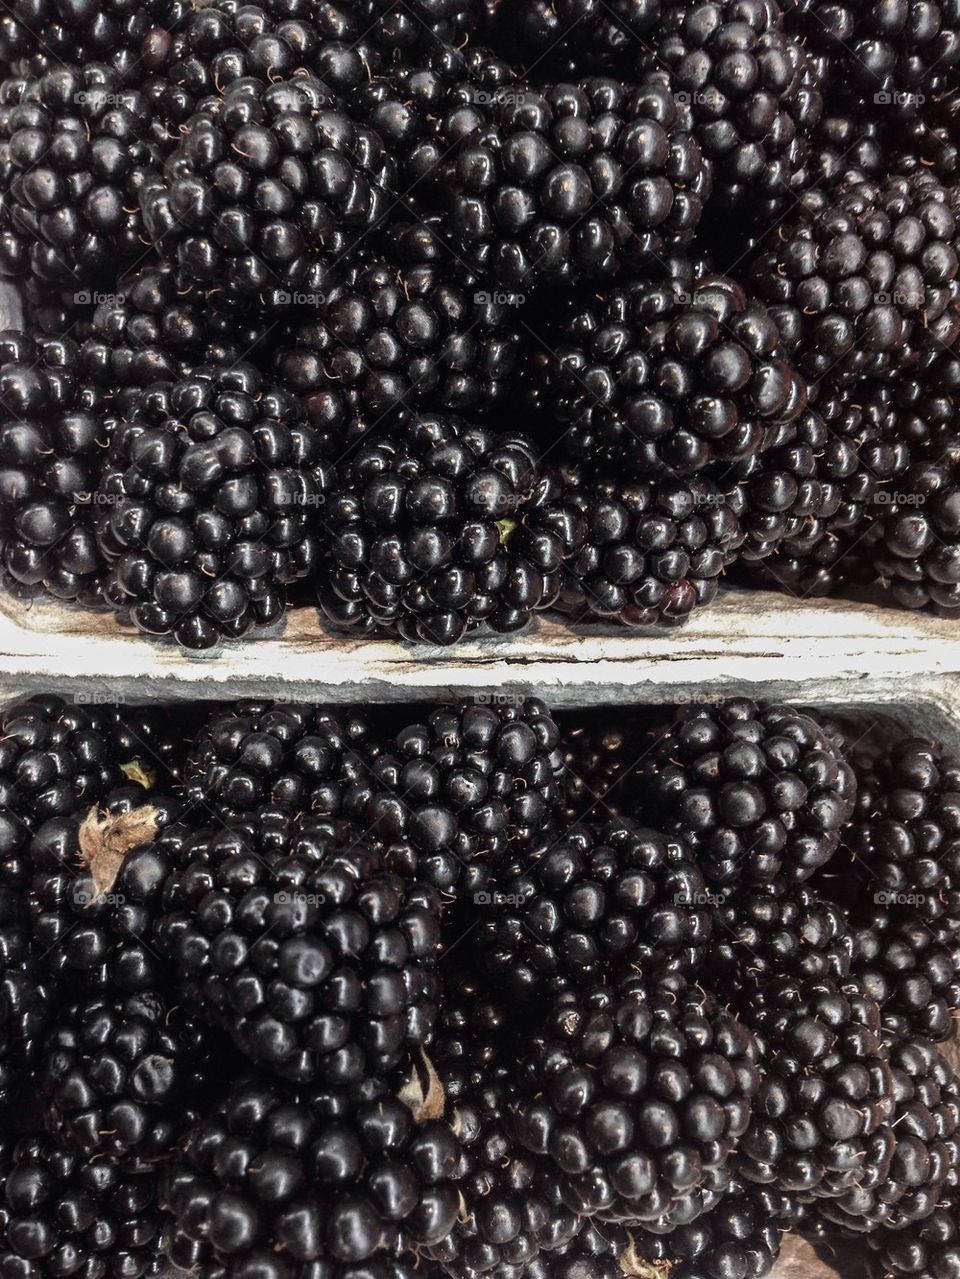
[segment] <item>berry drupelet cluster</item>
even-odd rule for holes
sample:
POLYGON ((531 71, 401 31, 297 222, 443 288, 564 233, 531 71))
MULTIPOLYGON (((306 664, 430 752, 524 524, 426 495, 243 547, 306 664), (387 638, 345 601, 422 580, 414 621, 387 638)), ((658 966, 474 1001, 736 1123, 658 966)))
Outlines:
POLYGON ((658 813, 669 829, 689 836, 705 876, 716 884, 764 884, 780 876, 794 884, 806 880, 830 859, 839 845, 843 825, 853 812, 857 792, 855 776, 841 749, 815 720, 788 707, 760 706, 746 699, 734 699, 715 705, 681 709, 672 725, 654 733, 648 749, 637 767, 642 807, 658 813))
POLYGON ((40 596, 114 613, 119 623, 189 649, 211 648, 282 627, 288 609, 319 631, 443 647, 475 634, 516 633, 547 612, 569 627, 612 622, 639 629, 679 626, 730 586, 810 597, 844 594, 950 618, 960 614, 960 374, 960 169, 954 137, 960 81, 958 0, 825 4, 818 0, 216 0, 195 8, 179 0, 12 0, 0 18, 0 269, 24 317, 0 342, 0 586, 18 602, 40 596), (271 428, 255 431, 232 397, 216 405, 196 388, 234 380, 271 428), (198 445, 206 461, 196 469, 153 435, 172 428, 178 446, 198 445), (201 424, 179 401, 195 395, 201 424))
POLYGON ((960 1007, 954 868, 960 765, 946 746, 891 726, 868 734, 813 710, 702 695, 692 707, 553 715, 543 702, 499 695, 423 710, 330 708, 285 699, 188 708, 79 704, 44 695, 10 705, 0 723, 0 1267, 10 1279, 139 1278, 164 1260, 203 1279, 650 1279, 765 1279, 788 1231, 869 1250, 881 1274, 949 1275, 960 1194, 960 1082, 944 1045, 960 1007))
POLYGON ((287 585, 309 574, 319 548, 309 513, 322 499, 321 441, 295 398, 266 381, 255 367, 246 363, 198 366, 191 375, 153 384, 114 434, 96 498, 98 544, 110 567, 103 589, 113 604, 128 611, 139 628, 149 635, 173 635, 184 648, 202 649, 276 620, 284 610, 287 585))
POLYGON ((185 848, 182 866, 167 880, 156 936, 190 1002, 225 1028, 252 1059, 288 1079, 307 1082, 318 1078, 346 1086, 396 1066, 405 1052, 428 1041, 436 1012, 436 980, 432 971, 440 945, 435 894, 388 871, 380 853, 346 837, 341 848, 326 824, 305 822, 282 832, 270 826, 259 841, 241 827, 207 836, 201 831, 185 848), (286 836, 284 852, 269 851, 286 836))

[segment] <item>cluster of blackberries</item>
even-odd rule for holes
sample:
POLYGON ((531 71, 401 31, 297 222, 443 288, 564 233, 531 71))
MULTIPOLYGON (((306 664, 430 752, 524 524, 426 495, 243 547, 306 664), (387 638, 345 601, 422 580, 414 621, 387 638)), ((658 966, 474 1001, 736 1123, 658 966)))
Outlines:
POLYGON ((19 702, 0 714, 0 1271, 12 1279, 148 1275, 167 1261, 202 1279, 618 1279, 764 1279, 790 1230, 839 1243, 867 1236, 878 1275, 947 1279, 960 1255, 960 1079, 940 1050, 960 1009, 960 764, 938 744, 778 705, 706 698, 674 712, 622 711, 618 729, 585 712, 556 720, 542 702, 499 697, 417 711, 329 709, 287 700, 194 708, 69 704, 52 695, 19 702))
POLYGON ((0 273, 20 295, 24 327, 0 335, 0 587, 20 599, 46 594, 195 650, 277 626, 294 606, 325 630, 448 646, 472 631, 515 632, 548 609, 571 623, 609 620, 634 628, 679 625, 726 586, 837 595, 960 616, 960 211, 960 7, 957 0, 841 0, 212 0, 198 7, 181 0, 9 0, 0 16, 0 273))

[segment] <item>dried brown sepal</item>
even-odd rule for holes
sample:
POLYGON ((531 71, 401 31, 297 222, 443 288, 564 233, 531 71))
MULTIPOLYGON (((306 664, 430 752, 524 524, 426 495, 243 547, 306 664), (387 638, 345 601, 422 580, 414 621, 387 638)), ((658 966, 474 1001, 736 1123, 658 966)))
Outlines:
POLYGON ((79 831, 80 863, 90 871, 93 889, 90 905, 103 895, 111 892, 118 874, 128 853, 155 838, 159 828, 159 810, 152 805, 144 805, 128 812, 116 814, 101 813, 97 807, 92 807, 81 824, 79 831))
POLYGON ((458 1220, 462 1223, 466 1223, 470 1221, 472 1215, 462 1191, 458 1191, 458 1220))
POLYGON ((126 762, 120 765, 120 771, 131 781, 145 789, 151 789, 156 783, 156 773, 141 759, 137 758, 126 762))
POLYGON ((418 1123, 443 1117, 445 1108, 445 1091, 435 1068, 427 1053, 421 1046, 420 1051, 423 1064, 413 1063, 410 1076, 399 1092, 398 1097, 410 1110, 418 1123))

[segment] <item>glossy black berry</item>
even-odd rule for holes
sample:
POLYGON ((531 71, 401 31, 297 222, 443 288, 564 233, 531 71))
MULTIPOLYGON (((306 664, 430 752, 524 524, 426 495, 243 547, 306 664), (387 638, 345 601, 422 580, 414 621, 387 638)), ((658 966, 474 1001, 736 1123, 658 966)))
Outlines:
POLYGON ((124 1167, 137 1171, 165 1158, 175 1146, 190 1119, 191 1107, 203 1103, 218 1065, 212 1038, 154 993, 119 998, 109 995, 61 1009, 44 1043, 39 1065, 37 1087, 43 1103, 46 1127, 62 1147, 88 1157, 108 1155, 121 1161, 124 1167))
POLYGON ((760 1083, 756 1042, 750 1031, 679 975, 658 982, 635 977, 618 986, 565 991, 552 1002, 540 1033, 531 1040, 524 1065, 514 1119, 517 1136, 532 1152, 549 1157, 562 1174, 564 1201, 578 1210, 598 1213, 604 1218, 647 1223, 656 1233, 694 1220, 718 1202, 729 1181, 728 1164, 749 1124, 754 1095, 760 1083))
POLYGON ((654 736, 651 749, 637 768, 641 788, 640 811, 660 815, 679 836, 690 841, 707 878, 719 884, 770 882, 779 876, 800 883, 830 859, 839 845, 842 827, 853 812, 856 796, 856 779, 842 752, 813 719, 785 707, 760 707, 746 699, 734 699, 714 707, 702 706, 681 711, 672 726, 654 736))
POLYGON ((590 459, 609 458, 618 475, 626 469, 643 479, 664 472, 672 475, 700 475, 711 460, 750 457, 766 446, 765 433, 794 420, 804 408, 807 392, 784 347, 776 323, 764 304, 750 297, 730 278, 708 274, 693 281, 637 282, 570 301, 550 320, 542 336, 542 348, 532 352, 529 371, 533 400, 544 413, 544 428, 566 455, 590 459))
POLYGON ((97 541, 111 564, 104 595, 116 607, 129 609, 136 625, 149 635, 170 635, 185 649, 211 648, 223 639, 238 639, 255 626, 275 624, 284 615, 287 585, 308 574, 316 563, 319 544, 316 513, 321 502, 320 441, 296 400, 267 382, 252 364, 200 365, 187 376, 147 389, 114 437, 110 458, 94 498, 101 515, 97 541))
POLYGON ((405 1104, 388 1095, 355 1103, 340 1103, 332 1113, 323 1116, 310 1094, 292 1094, 269 1082, 241 1079, 233 1090, 189 1135, 181 1155, 169 1169, 161 1196, 176 1223, 166 1246, 171 1259, 180 1266, 203 1247, 224 1274, 241 1275, 250 1265, 267 1274, 280 1276, 319 1263, 336 1273, 351 1274, 387 1265, 402 1240, 426 1248, 445 1238, 456 1224, 459 1139, 443 1119, 416 1120, 405 1104))
POLYGON ((196 836, 167 885, 155 940, 172 965, 176 980, 196 1014, 228 1031, 244 1054, 273 1073, 298 1082, 320 1081, 340 1087, 352 1086, 403 1063, 412 1049, 429 1041, 436 1015, 436 982, 433 969, 438 954, 440 904, 434 892, 388 871, 380 854, 325 822, 287 818, 278 824, 254 820, 196 836))

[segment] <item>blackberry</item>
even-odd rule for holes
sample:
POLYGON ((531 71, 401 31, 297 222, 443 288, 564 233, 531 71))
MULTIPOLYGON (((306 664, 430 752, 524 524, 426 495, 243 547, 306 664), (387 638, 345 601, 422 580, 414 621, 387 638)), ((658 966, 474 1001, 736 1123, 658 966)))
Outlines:
POLYGON ((442 159, 437 175, 452 241, 471 266, 516 290, 608 276, 628 266, 650 262, 690 244, 711 189, 712 171, 691 133, 689 114, 662 85, 640 87, 606 79, 588 79, 579 84, 552 84, 539 91, 522 84, 507 86, 451 108, 438 127, 442 159))
POLYGON ((321 514, 329 535, 330 566, 319 573, 319 601, 324 614, 333 624, 370 633, 383 629, 407 640, 449 645, 483 622, 498 632, 519 630, 534 612, 551 605, 560 587, 559 572, 566 549, 563 524, 558 531, 539 516, 538 459, 532 443, 521 435, 501 435, 450 416, 412 415, 397 433, 365 443, 339 467, 321 514))
POLYGON ((200 366, 179 380, 151 387, 113 437, 110 460, 100 480, 95 502, 104 511, 98 542, 112 563, 104 594, 116 608, 129 608, 136 627, 152 635, 170 635, 185 648, 207 648, 283 617, 287 584, 311 571, 319 551, 312 510, 320 501, 319 441, 294 399, 270 385, 252 364, 200 366))
POLYGON ((152 107, 152 134, 166 156, 200 106, 223 92, 236 81, 246 78, 267 82, 288 77, 307 65, 314 65, 319 75, 336 92, 346 91, 369 73, 376 55, 351 18, 331 4, 319 6, 269 2, 264 6, 225 0, 215 8, 206 5, 177 14, 175 29, 156 47, 157 58, 149 60, 141 89, 152 107))
POLYGON ((549 1157, 560 1171, 564 1202, 576 1210, 636 1223, 658 1234, 688 1223, 718 1203, 729 1183, 731 1159, 750 1121, 752 1102, 760 1081, 756 1041, 750 1032, 702 991, 677 974, 666 981, 629 980, 616 987, 587 987, 563 992, 553 1000, 523 1062, 514 1122, 518 1139, 534 1153, 549 1157))
POLYGON ((777 556, 762 572, 773 582, 783 570, 782 566, 795 559, 812 566, 823 546, 856 544, 869 517, 888 495, 888 484, 907 467, 909 453, 902 435, 901 416, 888 388, 879 384, 861 388, 854 396, 819 387, 813 402, 790 428, 785 440, 765 453, 734 464, 721 482, 745 484, 743 521, 748 531, 741 558, 751 564, 777 556))
POLYGON ((117 291, 96 305, 90 324, 90 332, 80 346, 79 363, 93 383, 106 387, 147 387, 154 383, 176 380, 198 365, 233 363, 250 358, 267 331, 266 322, 251 314, 240 317, 234 312, 216 308, 216 300, 183 287, 171 265, 152 262, 117 280, 117 291))
POLYGON ((176 262, 185 280, 221 289, 228 298, 260 298, 263 303, 287 304, 294 292, 324 293, 327 263, 350 251, 383 220, 396 200, 396 167, 376 132, 356 124, 335 105, 328 88, 307 72, 265 83, 248 76, 227 85, 221 94, 210 98, 186 124, 182 138, 165 164, 164 179, 144 186, 142 205, 147 232, 165 257, 176 262))
POLYGON ((955 1193, 950 1193, 928 1218, 911 1228, 879 1230, 867 1236, 867 1243, 875 1255, 870 1259, 870 1273, 873 1279, 893 1279, 897 1276, 908 1274, 916 1279, 939 1279, 960 1267, 960 1226, 955 1193))
POLYGON ((870 574, 898 605, 914 610, 928 610, 944 617, 956 617, 960 601, 960 450, 953 444, 942 456, 932 461, 916 460, 889 488, 888 499, 863 544, 870 574))
POLYGON ((867 375, 891 380, 893 372, 917 363, 926 351, 950 349, 960 334, 956 209, 954 195, 927 172, 870 182, 854 173, 832 192, 808 191, 747 268, 751 286, 770 307, 786 348, 809 379, 854 380, 867 375))
POLYGON ((621 788, 632 770, 641 751, 640 736, 629 728, 608 726, 603 720, 588 722, 581 713, 573 723, 563 723, 561 727, 564 756, 564 779, 565 803, 563 817, 565 829, 582 820, 608 819, 623 816, 625 801, 621 788))
POLYGON ((783 590, 801 597, 834 594, 849 583, 868 579, 866 528, 875 512, 884 510, 909 463, 910 452, 904 437, 905 422, 900 409, 885 385, 862 383, 853 395, 821 387, 812 406, 797 422, 796 438, 738 469, 746 486, 744 522, 748 531, 741 563, 732 570, 736 580, 783 590))
POLYGON ((953 457, 955 407, 960 385, 960 360, 948 349, 924 358, 920 365, 898 381, 894 389, 894 400, 898 432, 914 463, 926 461, 939 462, 953 457))
POLYGON ((89 1159, 61 1150, 47 1137, 24 1137, 4 1159, 0 1171, 0 1258, 5 1271, 32 1279, 82 1273, 103 1275, 108 1279, 138 1279, 152 1270, 163 1226, 153 1178, 126 1174, 108 1157, 89 1159))
POLYGON ((953 1011, 960 996, 960 951, 954 943, 958 919, 950 881, 949 863, 952 762, 932 743, 901 736, 873 759, 857 759, 858 789, 857 805, 836 858, 817 875, 816 886, 844 908, 854 940, 853 972, 880 1006, 885 1027, 900 1037, 911 1035, 943 1041, 953 1033, 953 1011), (921 879, 920 885, 911 884, 906 868, 921 879), (921 809, 929 804, 929 821, 921 809), (921 856, 921 849, 930 851, 930 859, 921 856))
POLYGON ((852 170, 872 179, 882 178, 887 172, 900 173, 908 172, 912 166, 889 156, 890 135, 876 120, 856 108, 838 101, 828 94, 823 107, 823 113, 814 131, 808 167, 811 186, 831 190, 842 184, 852 170))
POLYGON ((551 1252, 540 1256, 525 1269, 526 1279, 618 1279, 631 1272, 637 1260, 632 1247, 633 1233, 616 1223, 584 1218, 575 1237, 551 1252))
POLYGON ((950 0, 899 6, 854 3, 828 4, 818 0, 790 0, 784 5, 786 26, 804 40, 823 68, 826 91, 835 98, 850 100, 864 114, 892 113, 915 114, 919 105, 957 87, 960 79, 960 9, 950 0))
POLYGON ((853 972, 883 1010, 884 1024, 902 1034, 913 1033, 941 1043, 952 1036, 954 1029, 954 1010, 960 1007, 960 946, 956 942, 957 917, 944 917, 931 926, 911 904, 898 902, 898 895, 879 890, 869 904, 850 907, 851 926, 858 940, 853 959, 853 972))
POLYGON ((134 993, 156 990, 166 977, 152 934, 164 884, 184 840, 186 831, 174 821, 178 808, 175 802, 146 792, 138 785, 110 790, 99 809, 96 805, 83 815, 53 816, 39 825, 29 846, 29 915, 36 951, 65 994, 75 997, 114 991, 134 993))
POLYGON ((112 743, 112 748, 123 777, 145 786, 167 792, 179 781, 186 745, 183 734, 189 730, 193 715, 186 711, 175 712, 165 705, 137 706, 124 704, 105 708, 103 712, 112 743))
POLYGON ((25 920, 21 895, 6 885, 0 885, 0 1102, 6 1102, 29 1067, 32 1071, 54 1004, 54 993, 31 943, 30 928, 25 920))
POLYGON ((912 1038, 891 1045, 890 1064, 893 1076, 894 1116, 890 1126, 895 1142, 889 1170, 874 1185, 864 1184, 838 1198, 819 1205, 823 1218, 842 1227, 845 1232, 869 1233, 884 1227, 901 1230, 932 1215, 942 1195, 957 1185, 960 1160, 960 1090, 956 1077, 933 1045, 924 1039, 912 1038))
POLYGON ((214 1061, 209 1035, 157 995, 150 993, 117 999, 100 997, 63 1008, 57 1015, 37 1067, 37 1090, 43 1104, 46 1128, 59 1147, 88 1158, 103 1157, 119 1160, 123 1168, 138 1172, 166 1158, 178 1142, 190 1116, 190 1108, 202 1099, 203 1078, 209 1079, 214 1061))
MULTIPOLYGON (((436 45, 408 65, 405 61, 382 69, 380 74, 367 73, 344 96, 351 114, 374 129, 396 159, 405 205, 384 229, 384 240, 392 257, 400 253, 405 261, 412 246, 415 259, 423 254, 425 240, 424 227, 430 228, 431 237, 446 243, 449 223, 442 213, 443 189, 440 180, 451 142, 443 128, 461 112, 470 113, 475 103, 483 104, 494 101, 505 92, 523 88, 516 68, 487 47, 436 45)), ((467 113, 467 128, 473 127, 474 117, 467 113)), ((461 261, 454 252, 451 262, 461 261)))
MULTIPOLYGON (((83 292, 75 293, 69 288, 55 288, 28 275, 16 281, 14 286, 6 285, 7 289, 15 288, 19 303, 19 317, 28 317, 28 334, 35 342, 45 338, 63 339, 67 335, 79 346, 91 333, 89 299, 91 295, 83 292)), ((4 258, 8 247, 12 247, 11 236, 3 228, 7 218, 0 207, 0 261, 4 258)))
POLYGON ((506 295, 485 288, 482 280, 449 258, 396 267, 383 258, 360 258, 324 293, 323 300, 308 320, 295 323, 278 356, 277 371, 282 382, 297 394, 308 398, 330 386, 358 393, 360 405, 374 423, 402 408, 466 414, 473 418, 502 404, 511 392, 520 343, 520 322, 513 319, 506 295))
POLYGON ((764 446, 766 432, 792 421, 806 406, 806 388, 785 355, 776 324, 764 305, 748 296, 730 278, 715 275, 697 278, 692 293, 681 280, 633 282, 589 298, 574 298, 544 335, 542 347, 532 353, 528 372, 534 400, 560 432, 559 445, 568 456, 591 458, 607 455, 618 470, 644 477, 668 472, 671 476, 700 474, 712 459, 730 460, 752 455, 764 446))
POLYGON ((366 779, 362 779, 345 795, 344 814, 388 848, 392 863, 404 875, 461 896, 487 887, 490 870, 513 850, 522 850, 543 830, 554 824, 561 800, 562 759, 557 726, 541 701, 518 699, 509 705, 470 704, 439 707, 423 722, 404 727, 375 760, 366 779))
POLYGON ((162 1198, 176 1222, 167 1247, 174 1264, 192 1263, 197 1247, 209 1247, 218 1273, 239 1276, 253 1266, 263 1275, 278 1279, 319 1266, 339 1279, 358 1279, 362 1275, 407 1275, 410 1269, 394 1269, 390 1256, 403 1239, 421 1248, 439 1242, 455 1225, 459 1203, 455 1183, 459 1144, 448 1124, 438 1118, 417 1121, 404 1104, 388 1095, 343 1106, 333 1117, 321 1118, 308 1095, 289 1094, 273 1084, 253 1080, 240 1080, 227 1097, 189 1134, 182 1153, 166 1176, 162 1198))
POLYGON ((866 789, 870 804, 862 806, 845 834, 844 844, 862 887, 887 895, 892 901, 901 895, 914 896, 918 915, 932 923, 945 915, 955 918, 960 912, 960 764, 935 741, 904 737, 889 747, 873 765, 870 783, 866 789))
POLYGON ((0 534, 4 573, 15 583, 28 588, 43 587, 58 598, 96 604, 106 565, 95 541, 93 496, 102 454, 107 441, 108 397, 83 378, 76 346, 68 339, 33 339, 20 331, 8 330, 0 334, 0 534))
POLYGON ((434 40, 451 45, 461 45, 476 31, 484 16, 486 0, 411 0, 363 0, 357 7, 356 21, 376 45, 391 53, 421 58, 434 40))
POLYGON ((461 1148, 456 1183, 462 1206, 455 1226, 441 1242, 421 1250, 424 1256, 441 1264, 445 1272, 455 1279, 465 1276, 492 1275, 502 1279, 522 1272, 541 1255, 550 1257, 576 1234, 581 1218, 562 1203, 557 1175, 548 1163, 522 1149, 510 1135, 505 1124, 509 1093, 492 1086, 473 1096, 460 1097, 456 1105, 457 1133, 461 1148))
POLYGON ((661 9, 660 0, 615 0, 611 5, 594 0, 520 0, 516 5, 499 5, 494 29, 498 42, 505 43, 524 63, 529 73, 539 78, 545 74, 565 76, 572 80, 604 71, 627 70, 641 46, 655 31, 661 9))
POLYGON ((733 1177, 729 1188, 717 1206, 693 1222, 663 1236, 630 1233, 630 1260, 644 1262, 655 1274, 660 1266, 669 1266, 670 1279, 723 1279, 736 1275, 749 1279, 763 1279, 772 1269, 779 1255, 782 1236, 791 1211, 790 1198, 782 1193, 733 1177))
POLYGON ((867 573, 862 551, 858 549, 858 536, 829 531, 815 535, 798 546, 785 544, 758 563, 745 562, 733 576, 735 581, 748 586, 777 591, 792 596, 799 601, 835 595, 844 596, 852 586, 861 584, 867 573))
POLYGON ((667 820, 667 830, 689 840, 706 879, 722 885, 740 882, 763 884, 780 877, 794 884, 806 879, 830 859, 838 847, 842 826, 852 814, 856 796, 856 778, 839 748, 812 718, 789 708, 756 704, 740 697, 713 706, 682 708, 637 767, 636 780, 646 793, 640 807, 654 819, 658 815, 667 820))
POLYGON ((710 965, 701 979, 715 991, 736 990, 734 1000, 741 1009, 772 978, 787 976, 797 980, 822 979, 841 981, 850 975, 857 943, 844 909, 809 884, 787 887, 777 882, 733 895, 722 894, 714 914, 715 939, 710 951, 710 965))
POLYGON ((456 1108, 462 1100, 475 1105, 490 1090, 501 1090, 509 1081, 521 1043, 523 1013, 499 991, 491 990, 485 976, 479 973, 472 947, 466 956, 463 947, 453 946, 453 953, 447 952, 439 968, 442 989, 436 1035, 430 1052, 441 1080, 447 1104, 456 1108))
POLYGON ((133 262, 143 254, 144 230, 139 208, 139 194, 148 184, 157 158, 147 138, 149 111, 141 92, 125 86, 109 68, 89 63, 82 66, 59 65, 35 79, 5 80, 0 88, 0 175, 3 187, 3 215, 8 231, 3 239, 0 272, 18 278, 30 276, 49 287, 70 288, 76 294, 89 293, 93 285, 111 286, 118 263, 133 262))
POLYGON ((829 979, 773 978, 763 986, 747 1019, 761 1042, 764 1066, 751 1123, 740 1144, 737 1168, 747 1179, 806 1197, 837 1198, 884 1180, 890 1170, 896 1140, 890 1125, 894 1115, 893 1077, 883 1039, 879 1006, 854 982, 837 983, 829 979))
POLYGON ((194 810, 209 813, 212 819, 223 821, 235 816, 255 815, 266 807, 293 813, 304 812, 320 817, 337 817, 351 786, 367 781, 369 763, 380 748, 367 716, 351 711, 338 714, 303 704, 252 701, 216 711, 201 727, 186 757, 183 773, 185 798, 194 810))
POLYGON ((149 0, 144 4, 134 4, 127 0, 108 0, 102 5, 66 0, 12 0, 0 18, 0 63, 15 64, 34 75, 58 63, 82 64, 106 62, 127 78, 131 78, 142 61, 149 65, 158 42, 162 45, 167 27, 175 23, 179 14, 177 6, 149 0))
POLYGON ((781 9, 775 0, 708 0, 691 6, 669 5, 639 61, 641 71, 660 79, 690 105, 696 140, 713 164, 716 196, 729 203, 748 206, 755 217, 758 201, 767 213, 783 207, 809 182, 810 141, 823 107, 817 70, 802 41, 783 29, 781 9))
MULTIPOLYGON (((800 423, 792 440, 747 460, 733 472, 744 488, 742 522, 746 535, 740 554, 741 570, 734 569, 733 577, 739 578, 742 570, 748 581, 755 565, 784 552, 785 546, 811 539, 828 528, 839 512, 843 496, 841 484, 826 478, 826 469, 806 437, 814 433, 805 429, 809 421, 818 422, 815 414, 807 413, 800 423)), ((771 567, 768 575, 775 577, 776 569, 771 567)))
POLYGON ((381 854, 330 829, 330 824, 306 819, 289 825, 285 847, 273 853, 268 830, 261 822, 196 837, 185 849, 182 860, 167 884, 156 937, 174 969, 178 984, 197 1014, 229 1032, 237 1046, 255 1062, 298 1083, 317 1079, 338 1087, 356 1084, 401 1065, 409 1051, 430 1041, 436 1015, 437 984, 433 970, 440 941, 440 904, 437 894, 386 870, 381 854))
POLYGON ((0 717, 0 852, 3 856, 3 883, 23 889, 29 881, 29 862, 16 852, 25 848, 31 835, 47 818, 84 814, 112 789, 129 780, 148 787, 161 778, 171 780, 176 769, 177 740, 164 728, 170 714, 164 709, 118 705, 96 705, 97 694, 78 694, 71 704, 56 696, 39 695, 10 704, 0 717))
POLYGON ((659 966, 697 973, 704 963, 712 937, 712 917, 706 901, 706 884, 684 846, 628 821, 616 820, 606 824, 572 826, 558 840, 553 834, 533 843, 519 858, 494 872, 489 890, 475 895, 476 928, 470 939, 495 989, 505 991, 512 999, 539 1005, 555 991, 601 981, 610 973, 639 967, 645 974, 659 966))
MULTIPOLYGON (((302 407, 310 425, 316 433, 320 455, 333 460, 343 459, 353 453, 358 446, 369 438, 375 428, 375 423, 363 407, 356 391, 347 389, 330 382, 317 387, 302 399, 302 407)), ((285 383, 291 392, 295 391, 296 383, 292 378, 285 383)), ((270 367, 276 377, 278 365, 271 358, 270 367)), ((278 375, 284 377, 283 368, 278 375)), ((286 352, 280 352, 281 359, 286 352)))
POLYGON ((942 98, 936 98, 925 105, 923 116, 915 116, 904 121, 898 121, 894 134, 894 147, 890 160, 891 171, 909 173, 929 170, 943 185, 955 185, 960 169, 960 151, 955 143, 960 98, 955 94, 942 98))
POLYGON ((70 705, 56 696, 37 696, 12 703, 0 715, 0 852, 2 856, 4 884, 24 888, 29 882, 29 861, 23 856, 33 831, 49 819, 69 818, 83 807, 96 804, 119 779, 111 753, 109 732, 101 714, 78 705, 70 705))
POLYGON ((616 620, 634 627, 681 625, 695 609, 715 599, 722 574, 734 561, 745 534, 739 522, 743 507, 739 492, 725 493, 708 478, 678 478, 624 479, 612 465, 595 468, 586 464, 560 468, 557 484, 567 508, 580 516, 587 530, 581 545, 572 548, 564 562, 562 586, 554 607, 580 620, 593 616, 616 620))

